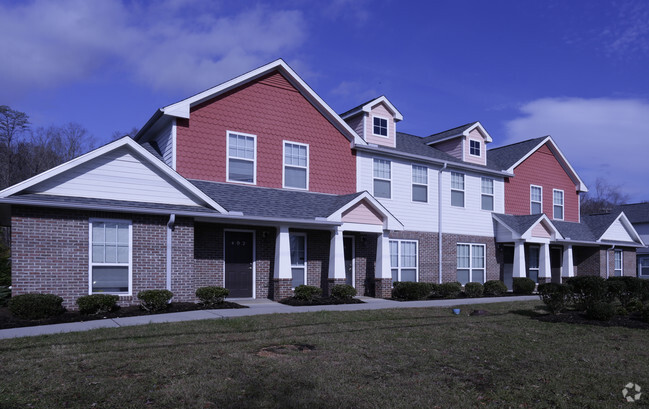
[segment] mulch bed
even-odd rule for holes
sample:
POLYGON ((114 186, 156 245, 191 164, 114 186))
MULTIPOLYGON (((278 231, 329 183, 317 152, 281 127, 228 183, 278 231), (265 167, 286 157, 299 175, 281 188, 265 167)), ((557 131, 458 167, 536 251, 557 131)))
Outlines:
POLYGON ((226 309, 249 308, 233 302, 225 302, 216 307, 204 308, 201 304, 185 302, 172 302, 165 311, 150 313, 143 310, 138 306, 121 307, 112 312, 95 315, 83 315, 76 311, 67 311, 57 316, 39 320, 29 320, 16 317, 12 314, 7 307, 0 308, 0 329, 65 323, 89 321, 110 318, 116 318, 137 316, 179 312, 192 311, 206 309, 226 309))
POLYGON ((365 302, 361 300, 356 298, 342 299, 330 297, 319 297, 312 300, 307 300, 297 299, 293 297, 289 297, 281 300, 279 302, 286 305, 293 306, 303 306, 326 305, 355 304, 360 304, 365 302))
POLYGON ((547 314, 539 314, 531 318, 533 318, 544 322, 578 324, 585 325, 592 325, 608 327, 622 327, 640 329, 649 329, 649 324, 640 320, 640 313, 632 313, 627 316, 615 316, 609 321, 601 321, 588 318, 583 312, 577 311, 565 311, 557 315, 547 314))

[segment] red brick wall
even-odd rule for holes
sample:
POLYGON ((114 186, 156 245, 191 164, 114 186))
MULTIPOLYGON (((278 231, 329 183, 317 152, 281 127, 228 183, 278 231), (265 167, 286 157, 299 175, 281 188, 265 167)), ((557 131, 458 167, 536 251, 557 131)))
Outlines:
POLYGON ((259 80, 213 99, 193 108, 190 120, 178 119, 177 124, 177 171, 185 177, 213 181, 226 181, 226 130, 257 135, 257 186, 282 188, 283 158, 283 140, 309 144, 309 190, 335 194, 355 193, 356 161, 348 140, 323 116, 279 73, 274 73, 259 80), (341 174, 351 176, 340 178, 341 174))
POLYGON ((548 147, 544 145, 514 169, 514 177, 505 180, 505 214, 524 215, 530 214, 530 185, 542 186, 543 202, 543 211, 549 218, 553 220, 553 189, 564 190, 564 221, 579 222, 579 197, 576 191, 576 186, 548 147))
POLYGON ((437 283, 439 274, 438 267, 438 235, 436 233, 405 231, 396 231, 390 233, 390 239, 417 240, 418 244, 419 282, 430 282, 437 283))

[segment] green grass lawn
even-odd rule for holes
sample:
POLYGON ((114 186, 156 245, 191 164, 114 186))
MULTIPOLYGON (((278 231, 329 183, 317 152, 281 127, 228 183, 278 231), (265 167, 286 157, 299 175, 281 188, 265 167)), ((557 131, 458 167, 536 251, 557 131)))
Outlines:
POLYGON ((265 316, 96 330, 89 332, 0 341, 0 408, 26 407, 43 408, 184 408, 263 407, 288 408, 465 408, 480 407, 545 408, 554 407, 591 408, 642 407, 649 403, 649 334, 647 330, 540 322, 529 317, 541 305, 535 301, 472 306, 492 313, 485 316, 452 315, 450 309, 434 308, 351 312, 327 312, 265 316), (628 382, 636 382, 646 391, 639 402, 625 403, 621 391, 628 382))

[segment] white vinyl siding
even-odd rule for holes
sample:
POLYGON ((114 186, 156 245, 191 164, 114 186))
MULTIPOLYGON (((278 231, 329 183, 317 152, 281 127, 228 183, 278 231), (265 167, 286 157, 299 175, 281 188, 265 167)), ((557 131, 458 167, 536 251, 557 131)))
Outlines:
POLYGON ((410 240, 390 240, 390 257, 392 277, 392 282, 403 281, 410 281, 414 282, 418 281, 418 242, 410 240))
POLYGON ((471 244, 457 243, 457 281, 464 285, 465 285, 469 282, 475 282, 484 283, 485 277, 485 244, 471 244))
POLYGON ((553 218, 557 220, 564 220, 564 194, 563 190, 558 190, 554 189, 553 192, 553 218))
POLYGON ((451 172, 451 205, 457 207, 464 207, 465 201, 465 175, 461 173, 455 172, 451 172))
POLYGON ((615 250, 614 253, 614 276, 622 276, 623 274, 623 251, 621 250, 615 250))
POLYGON ((412 165, 412 202, 428 202, 428 184, 427 167, 423 166, 416 165, 412 165))
POLYGON ((374 180, 374 189, 373 187, 374 196, 378 198, 391 198, 391 162, 387 160, 378 159, 374 159, 374 166, 373 170, 374 180))
POLYGON ((530 214, 539 214, 543 212, 542 201, 542 187, 538 186, 530 185, 530 214))
POLYGON ((256 137, 257 136, 227 131, 227 181, 232 182, 251 184, 256 184, 256 137))
POLYGON ((292 281, 292 289, 300 285, 307 285, 306 264, 306 234, 302 233, 292 233, 289 235, 290 247, 292 281))
POLYGON ((132 226, 131 222, 126 220, 98 219, 91 219, 89 223, 90 238, 89 255, 89 293, 104 293, 130 295, 131 291, 132 273, 131 275, 132 226))
POLYGON ((291 142, 284 142, 284 155, 283 178, 283 185, 285 188, 308 189, 309 155, 308 145, 291 142))
POLYGON ((489 178, 484 178, 484 176, 481 180, 481 209, 483 210, 494 211, 494 180, 489 178))

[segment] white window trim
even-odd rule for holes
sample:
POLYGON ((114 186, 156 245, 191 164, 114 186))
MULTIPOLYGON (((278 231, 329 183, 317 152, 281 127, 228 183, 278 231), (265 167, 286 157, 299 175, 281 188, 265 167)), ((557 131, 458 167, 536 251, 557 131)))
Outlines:
POLYGON ((483 177, 481 177, 480 184, 481 193, 480 202, 480 206, 481 210, 492 212, 495 211, 495 180, 491 178, 483 177), (492 199, 492 207, 494 207, 490 210, 486 209, 483 208, 482 203, 482 196, 490 196, 492 199), (485 193, 482 191, 482 184, 483 180, 490 180, 492 184, 492 192, 491 194, 485 193))
POLYGON ((403 269, 415 269, 416 278, 414 282, 419 282, 419 244, 418 240, 404 239, 389 239, 389 242, 394 242, 398 243, 397 247, 398 251, 397 258, 397 267, 390 266, 390 271, 396 268, 398 280, 396 281, 401 281, 402 276, 401 271, 403 269), (401 254, 402 256, 401 247, 401 243, 415 243, 416 255, 415 259, 416 267, 405 267, 401 266, 401 254))
POLYGON ((565 194, 563 190, 557 189, 553 189, 553 196, 552 200, 553 206, 553 219, 556 220, 564 220, 565 216, 565 194), (559 205, 555 204, 554 200, 554 196, 555 192, 561 192, 562 202, 560 206, 561 206, 562 210, 562 216, 563 217, 559 218, 556 217, 554 207, 559 205))
POLYGON ((310 164, 309 145, 307 144, 285 140, 284 139, 283 143, 282 174, 282 178, 283 188, 289 189, 302 190, 309 190, 309 176, 310 164), (304 167, 293 165, 286 165, 286 144, 298 145, 306 147, 306 167, 304 167), (286 175, 286 166, 290 167, 304 169, 306 170, 306 188, 290 187, 286 185, 285 177, 286 175))
POLYGON ((88 225, 89 229, 88 256, 88 294, 112 294, 122 296, 132 296, 133 290, 132 278, 133 256, 133 237, 132 220, 122 219, 100 218, 90 218, 88 225), (93 282, 92 270, 94 266, 119 266, 123 267, 125 263, 94 263, 92 259, 92 244, 93 246, 92 233, 93 223, 124 223, 129 225, 129 239, 128 272, 128 292, 103 292, 93 293, 92 288, 92 280, 93 282))
MULTIPOLYGON (((457 245, 465 245, 469 246, 469 268, 468 266, 469 274, 469 282, 474 282, 471 279, 473 275, 473 269, 477 270, 482 269, 477 267, 473 267, 473 247, 478 246, 483 247, 483 261, 484 267, 482 268, 483 272, 483 285, 486 281, 487 264, 487 260, 486 245, 482 243, 476 243, 456 242, 456 253, 457 251, 457 245)), ((456 279, 457 277, 457 270, 461 270, 457 265, 457 256, 456 258, 456 279)))
POLYGON ((620 272, 620 276, 624 276, 624 255, 623 250, 615 249, 614 251, 614 255, 613 259, 614 263, 613 267, 614 272, 614 276, 617 276, 616 273, 618 271, 620 272), (615 265, 615 257, 616 253, 620 255, 620 269, 617 269, 615 265))
POLYGON ((529 192, 530 202, 530 214, 536 214, 531 212, 533 212, 532 206, 532 203, 540 203, 541 209, 541 213, 543 213, 543 186, 533 185, 531 183, 529 192), (541 195, 541 199, 540 202, 533 201, 532 198, 532 189, 534 188, 539 188, 541 192, 540 197, 541 195))
POLYGON ((372 135, 375 136, 383 138, 390 138, 390 119, 379 115, 371 115, 371 120, 370 124, 372 131, 372 135), (374 133, 374 118, 377 118, 382 119, 386 121, 386 135, 383 135, 374 133))
MULTIPOLYGON (((257 135, 234 131, 229 131, 229 129, 226 133, 226 181, 234 183, 252 185, 256 185, 257 177, 257 135), (230 153, 229 144, 231 134, 240 135, 248 137, 252 137, 254 142, 254 159, 252 160, 253 164, 253 183, 231 180, 230 181, 229 174, 229 162, 230 158, 229 151, 230 153)), ((234 159, 244 160, 251 161, 248 159, 242 158, 238 158, 234 157, 234 159)))
POLYGON ((466 206, 466 185, 467 181, 466 174, 459 172, 451 171, 450 174, 450 184, 451 192, 456 191, 464 193, 463 194, 463 201, 462 206, 459 206, 453 205, 452 198, 452 193, 451 193, 450 202, 451 206, 457 208, 465 208, 466 206), (453 188, 453 174, 455 174, 462 175, 463 183, 463 189, 461 189, 453 188))
POLYGON ((429 192, 428 185, 428 167, 422 165, 418 165, 412 164, 414 165, 411 165, 411 201, 413 203, 428 203, 428 196, 429 192), (415 167, 419 167, 424 169, 426 176, 426 184, 418 183, 417 183, 413 181, 414 173, 414 169, 415 167), (426 200, 424 201, 418 201, 413 199, 414 191, 414 186, 422 186, 426 187, 426 200))
MULTIPOLYGON (((304 285, 308 285, 307 278, 307 267, 308 263, 307 252, 307 233, 289 233, 289 248, 290 246, 290 236, 297 236, 304 237, 304 265, 295 265, 291 263, 291 285, 292 283, 292 268, 303 268, 304 272, 304 276, 303 279, 304 285)), ((294 290, 296 287, 290 287, 294 290)), ((289 252, 290 254, 290 247, 289 252)))
POLYGON ((378 199, 392 199, 392 173, 392 161, 385 159, 373 158, 372 165, 372 194, 378 199), (388 181, 390 186, 389 197, 385 197, 375 196, 374 185, 374 180, 388 181), (374 176, 374 172, 376 161, 383 161, 389 163, 390 173, 390 179, 374 176))
POLYGON ((476 139, 469 139, 469 152, 470 156, 478 157, 482 157, 482 154, 483 150, 482 143, 480 140, 476 139), (477 155, 471 153, 471 142, 477 142, 478 144, 479 154, 477 155))

